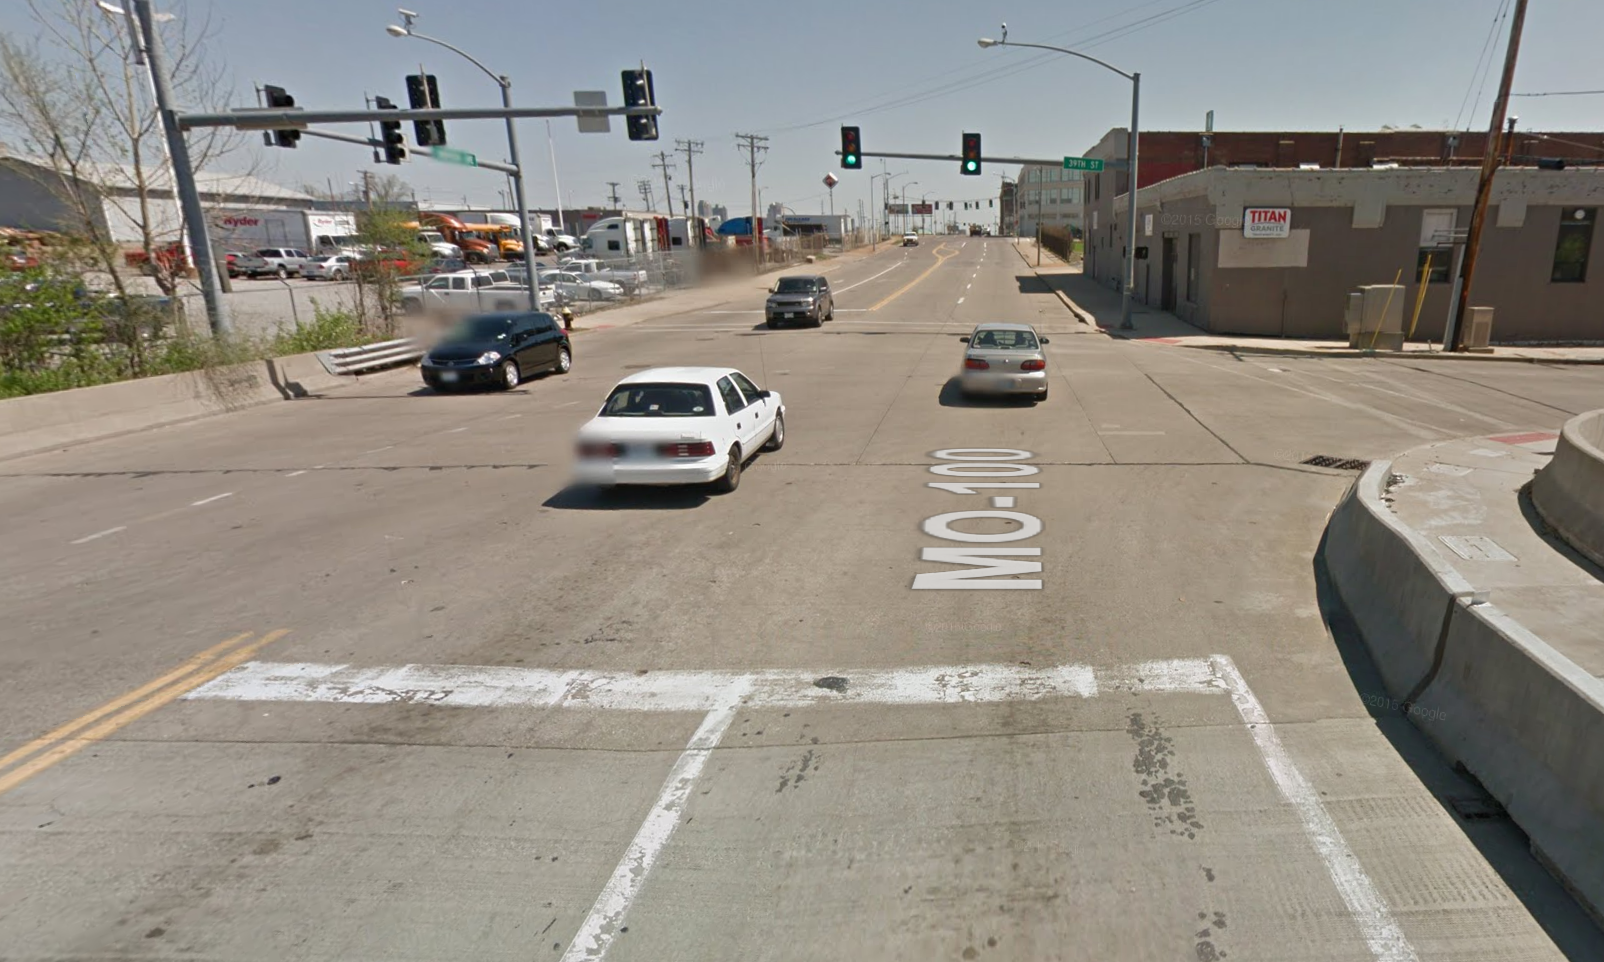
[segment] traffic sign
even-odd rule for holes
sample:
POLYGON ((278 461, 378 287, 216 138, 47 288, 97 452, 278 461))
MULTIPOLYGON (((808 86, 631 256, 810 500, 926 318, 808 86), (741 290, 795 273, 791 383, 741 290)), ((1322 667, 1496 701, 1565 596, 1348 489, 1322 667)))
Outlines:
POLYGON ((1063 168, 1069 170, 1076 170, 1092 172, 1100 172, 1104 170, 1104 161, 1101 159, 1081 157, 1063 157, 1063 168))
POLYGON ((432 148, 432 158, 438 161, 466 166, 478 166, 477 158, 475 154, 465 151, 442 146, 432 148))

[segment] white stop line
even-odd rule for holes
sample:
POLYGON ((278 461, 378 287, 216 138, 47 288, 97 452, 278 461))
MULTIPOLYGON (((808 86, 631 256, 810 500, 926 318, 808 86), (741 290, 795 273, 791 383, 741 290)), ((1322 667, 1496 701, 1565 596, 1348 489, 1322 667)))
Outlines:
POLYGON ((1228 655, 1205 658, 1163 660, 1109 668, 1070 664, 1047 668, 981 664, 840 672, 779 671, 659 671, 646 674, 532 669, 492 666, 414 665, 363 668, 340 664, 250 662, 185 695, 185 699, 360 704, 425 704, 451 708, 535 707, 625 711, 698 711, 706 715, 672 769, 639 830, 560 961, 595 962, 603 958, 655 862, 681 822, 685 806, 706 763, 741 708, 849 705, 972 704, 1068 697, 1091 698, 1108 691, 1229 695, 1280 794, 1292 806, 1377 962, 1416 962, 1418 957, 1313 788, 1290 758, 1257 698, 1228 655))

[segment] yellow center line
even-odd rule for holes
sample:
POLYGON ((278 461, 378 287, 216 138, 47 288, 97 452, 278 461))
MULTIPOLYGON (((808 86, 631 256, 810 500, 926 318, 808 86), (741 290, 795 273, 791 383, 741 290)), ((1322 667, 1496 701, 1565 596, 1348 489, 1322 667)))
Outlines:
POLYGON ((877 311, 918 284, 936 270, 946 261, 958 253, 956 248, 948 248, 944 242, 934 252, 937 258, 936 262, 925 271, 901 288, 886 297, 871 307, 867 311, 877 311))
POLYGON ((287 634, 289 629, 280 629, 268 633, 259 640, 217 657, 220 653, 254 633, 247 632, 200 653, 173 671, 66 724, 0 759, 1 767, 49 746, 47 751, 0 776, 0 795, 35 775, 154 711, 247 661, 263 648, 287 634))

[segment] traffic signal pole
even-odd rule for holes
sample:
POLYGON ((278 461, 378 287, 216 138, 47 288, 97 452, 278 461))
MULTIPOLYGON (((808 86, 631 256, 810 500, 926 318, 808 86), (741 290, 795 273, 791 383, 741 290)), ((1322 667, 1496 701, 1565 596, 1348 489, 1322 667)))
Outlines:
MULTIPOLYGON (((386 145, 383 140, 375 138, 365 138, 309 129, 301 132, 306 136, 380 149, 386 145)), ((476 158, 474 167, 507 174, 515 173, 515 169, 511 166, 476 158)), ((434 157, 433 147, 408 147, 408 153, 434 157)))
POLYGON ((187 145, 177 114, 172 105, 172 95, 165 67, 165 55, 154 23, 149 0, 131 0, 142 35, 157 106, 167 143, 173 170, 174 188, 178 195, 212 333, 219 339, 230 335, 233 329, 228 305, 223 296, 221 278, 214 259, 211 243, 187 145))

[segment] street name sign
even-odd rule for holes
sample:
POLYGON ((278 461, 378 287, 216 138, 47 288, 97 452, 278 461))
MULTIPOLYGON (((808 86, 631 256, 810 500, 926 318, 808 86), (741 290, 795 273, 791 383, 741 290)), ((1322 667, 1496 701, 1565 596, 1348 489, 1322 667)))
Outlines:
POLYGON ((1080 157, 1063 157, 1063 168, 1069 170, 1075 170, 1091 172, 1100 172, 1104 170, 1104 163, 1103 159, 1080 157))

